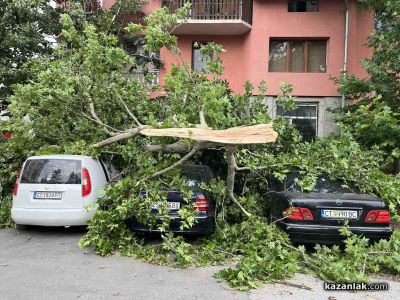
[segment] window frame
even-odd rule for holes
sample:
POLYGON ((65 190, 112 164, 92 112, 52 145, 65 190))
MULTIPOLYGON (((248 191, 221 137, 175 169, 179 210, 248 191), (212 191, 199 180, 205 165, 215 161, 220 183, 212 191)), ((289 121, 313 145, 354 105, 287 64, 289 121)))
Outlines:
POLYGON ((320 1, 318 0, 288 0, 288 4, 287 11, 290 13, 318 13, 320 8, 320 1), (314 11, 306 11, 308 10, 302 11, 290 11, 289 8, 290 2, 296 3, 297 4, 299 2, 306 2, 306 10, 307 8, 307 2, 311 2, 314 1, 316 2, 316 10, 314 11))
MULTIPOLYGON (((315 117, 293 116, 286 116, 283 114, 278 114, 278 104, 276 107, 276 115, 286 119, 288 120, 290 124, 293 124, 293 119, 300 120, 315 120, 315 138, 318 137, 319 123, 319 114, 320 110, 319 106, 319 102, 308 102, 296 101, 297 108, 304 107, 315 107, 315 117)), ((296 129, 302 134, 302 133, 297 127, 296 129)), ((283 113, 285 112, 284 110, 283 113)))
POLYGON ((300 38, 302 39, 294 38, 270 38, 269 42, 268 63, 268 72, 275 73, 313 73, 317 74, 322 73, 328 73, 328 55, 327 57, 328 51, 328 38, 300 38), (313 41, 321 41, 325 42, 325 72, 308 72, 309 46, 309 42, 313 41), (286 52, 285 71, 271 71, 270 64, 270 54, 271 46, 272 42, 287 42, 286 52), (293 42, 303 42, 304 56, 303 60, 304 64, 303 72, 294 71, 290 71, 291 59, 291 50, 293 42))
MULTIPOLYGON (((196 71, 195 68, 195 66, 194 53, 195 49, 201 50, 200 49, 202 45, 206 45, 212 41, 192 41, 192 48, 191 63, 191 67, 192 71, 194 71, 200 73, 207 73, 207 71, 206 70, 201 72, 200 71, 196 71), (198 46, 198 47, 195 48, 195 45, 197 42, 198 46)), ((212 58, 210 58, 210 61, 212 61, 212 58)))

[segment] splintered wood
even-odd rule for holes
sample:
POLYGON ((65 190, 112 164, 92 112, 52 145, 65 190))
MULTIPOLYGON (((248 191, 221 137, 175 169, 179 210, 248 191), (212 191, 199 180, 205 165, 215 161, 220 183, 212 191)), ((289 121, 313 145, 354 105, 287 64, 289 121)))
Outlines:
POLYGON ((212 128, 205 127, 197 128, 175 128, 153 129, 143 129, 140 133, 146 136, 167 137, 174 137, 185 138, 200 141, 205 141, 226 144, 258 144, 275 142, 279 134, 273 129, 272 124, 258 124, 258 125, 238 127, 235 127, 223 130, 212 130, 212 128))

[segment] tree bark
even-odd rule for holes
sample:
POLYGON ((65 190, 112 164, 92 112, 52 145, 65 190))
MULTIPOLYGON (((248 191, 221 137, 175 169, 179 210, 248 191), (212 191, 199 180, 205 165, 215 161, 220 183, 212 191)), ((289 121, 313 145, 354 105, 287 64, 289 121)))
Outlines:
POLYGON ((125 140, 133 137, 139 135, 141 130, 147 127, 148 126, 143 126, 137 128, 131 129, 127 131, 117 135, 109 138, 93 145, 94 148, 101 148, 111 144, 115 143, 119 141, 125 140))
POLYGON ((185 153, 189 151, 195 146, 197 146, 198 150, 204 149, 221 146, 225 145, 211 142, 199 142, 199 143, 195 145, 191 145, 187 143, 185 143, 181 141, 177 141, 177 142, 171 144, 165 145, 151 145, 153 144, 146 145, 146 151, 150 152, 171 153, 185 153))
POLYGON ((236 161, 234 155, 235 147, 233 146, 227 146, 225 152, 228 166, 226 182, 226 196, 230 199, 237 204, 244 214, 248 217, 252 216, 239 202, 236 198, 234 194, 234 187, 236 171, 237 166, 236 161))

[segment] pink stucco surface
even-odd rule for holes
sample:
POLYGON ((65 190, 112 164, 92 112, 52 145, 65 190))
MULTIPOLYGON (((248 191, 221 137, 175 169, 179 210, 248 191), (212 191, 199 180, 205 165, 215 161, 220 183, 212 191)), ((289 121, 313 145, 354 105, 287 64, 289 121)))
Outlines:
MULTIPOLYGON (((225 69, 224 77, 229 81, 233 91, 242 92, 245 80, 249 80, 256 86, 262 79, 267 82, 268 89, 267 94, 272 95, 278 94, 281 81, 293 84, 294 94, 298 96, 338 96, 337 87, 329 77, 338 76, 343 68, 344 58, 345 7, 343 0, 320 0, 319 12, 291 13, 287 11, 287 0, 253 0, 253 20, 252 29, 244 35, 231 36, 197 35, 182 35, 178 37, 178 46, 182 51, 184 60, 191 64, 192 46, 193 41, 212 41, 222 44, 227 52, 222 55, 225 69), (328 40, 327 47, 327 73, 300 73, 268 72, 268 64, 269 42, 270 38, 297 38, 301 39, 314 38, 323 38, 328 40)), ((363 77, 367 76, 360 64, 361 59, 371 56, 371 49, 366 47, 367 39, 373 28, 373 13, 361 11, 357 9, 355 0, 350 0, 348 67, 349 73, 363 77)), ((170 68, 171 64, 180 62, 176 56, 164 49, 160 52, 165 64, 161 71, 161 79, 170 68)), ((161 0, 150 0, 144 12, 149 13, 161 6, 161 0)), ((108 7, 115 1, 109 0, 104 0, 104 6, 108 7)))

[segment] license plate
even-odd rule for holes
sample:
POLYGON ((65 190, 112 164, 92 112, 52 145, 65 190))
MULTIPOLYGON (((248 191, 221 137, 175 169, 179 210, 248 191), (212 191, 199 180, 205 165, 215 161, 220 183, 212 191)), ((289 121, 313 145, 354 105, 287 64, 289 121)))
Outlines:
MULTIPOLYGON (((168 209, 171 210, 179 210, 180 208, 180 202, 168 202, 168 209)), ((153 204, 149 207, 152 209, 157 209, 157 204, 153 204)))
POLYGON ((357 211, 349 210, 338 210, 322 209, 321 212, 321 218, 332 219, 357 219, 358 216, 357 211))
POLYGON ((45 199, 54 200, 58 200, 62 199, 62 192, 44 192, 36 191, 38 192, 34 192, 33 198, 36 199, 45 199))

